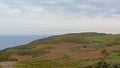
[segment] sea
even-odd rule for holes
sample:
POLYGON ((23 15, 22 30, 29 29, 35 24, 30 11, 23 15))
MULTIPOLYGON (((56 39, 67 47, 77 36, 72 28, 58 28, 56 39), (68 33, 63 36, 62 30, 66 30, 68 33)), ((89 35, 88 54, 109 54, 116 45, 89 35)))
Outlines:
POLYGON ((27 44, 35 40, 40 39, 47 37, 49 36, 47 35, 33 36, 28 36, 24 35, 26 36, 23 35, 19 36, 21 35, 17 36, 2 36, 4 35, 0 36, 0 50, 2 50, 6 48, 17 46, 27 44))

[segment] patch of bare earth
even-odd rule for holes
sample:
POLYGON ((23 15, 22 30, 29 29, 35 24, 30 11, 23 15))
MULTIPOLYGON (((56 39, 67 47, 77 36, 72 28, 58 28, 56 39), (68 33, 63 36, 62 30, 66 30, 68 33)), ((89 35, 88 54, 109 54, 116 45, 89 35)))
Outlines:
POLYGON ((69 59, 74 60, 79 60, 92 59, 97 59, 105 57, 102 55, 100 50, 98 50, 96 51, 84 52, 82 52, 78 53, 69 59))
POLYGON ((32 59, 32 56, 24 55, 25 56, 19 55, 13 55, 10 57, 17 59, 19 61, 29 60, 32 59))

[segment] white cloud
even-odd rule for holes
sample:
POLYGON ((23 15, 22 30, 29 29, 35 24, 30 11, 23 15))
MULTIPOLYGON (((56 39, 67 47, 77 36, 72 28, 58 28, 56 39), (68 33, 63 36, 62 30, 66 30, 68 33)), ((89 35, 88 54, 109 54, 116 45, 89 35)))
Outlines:
POLYGON ((88 9, 86 10, 91 9, 96 9, 98 8, 92 5, 86 4, 81 4, 83 5, 79 5, 77 6, 81 9, 88 9))
POLYGON ((91 0, 91 2, 97 2, 108 3, 113 3, 117 1, 118 0, 91 0))
POLYGON ((4 8, 8 7, 8 5, 1 2, 0 3, 0 8, 4 8))
POLYGON ((35 7, 31 9, 33 10, 31 11, 40 12, 44 10, 42 8, 38 8, 35 7))
POLYGON ((12 0, 14 1, 8 1, 9 3, 4 2, 0 1, 0 20, 1 18, 0 27, 0 34, 27 34, 25 35, 32 34, 46 33, 51 34, 58 34, 62 33, 77 32, 87 31, 108 32, 119 33, 120 26, 119 21, 120 23, 120 14, 119 7, 116 7, 116 5, 120 5, 114 2, 109 4, 102 0, 82 0, 80 2, 75 0, 64 0, 60 1, 56 0, 45 0, 41 2, 42 1, 37 1, 29 0, 31 1, 25 0, 21 0, 20 2, 16 0, 12 0), (100 3, 98 2, 100 1, 100 3))

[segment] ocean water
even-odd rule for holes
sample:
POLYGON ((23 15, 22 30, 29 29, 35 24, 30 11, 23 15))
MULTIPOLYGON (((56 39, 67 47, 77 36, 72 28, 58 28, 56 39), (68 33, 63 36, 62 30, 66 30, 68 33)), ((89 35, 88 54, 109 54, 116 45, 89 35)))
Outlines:
POLYGON ((47 35, 42 35, 38 36, 0 36, 0 50, 7 48, 16 46, 26 44, 35 40, 43 38, 48 37, 47 35))

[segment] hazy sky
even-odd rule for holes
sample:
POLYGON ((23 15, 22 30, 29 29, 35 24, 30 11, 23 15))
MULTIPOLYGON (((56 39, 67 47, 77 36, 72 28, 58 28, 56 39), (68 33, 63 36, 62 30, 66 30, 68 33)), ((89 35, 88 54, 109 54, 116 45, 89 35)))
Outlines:
POLYGON ((75 32, 97 32, 116 33, 120 33, 120 0, 0 0, 0 35, 34 35, 53 34, 70 33, 75 32))

